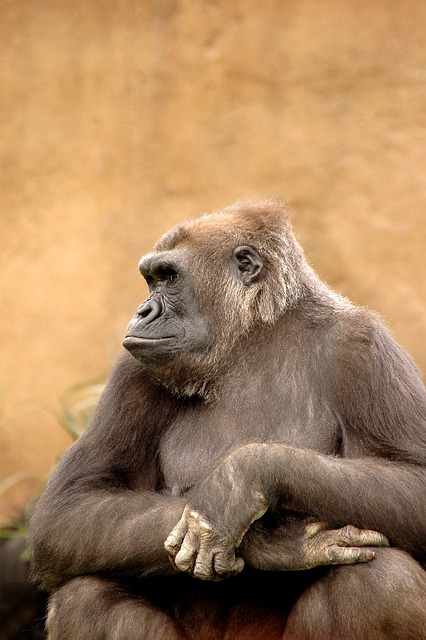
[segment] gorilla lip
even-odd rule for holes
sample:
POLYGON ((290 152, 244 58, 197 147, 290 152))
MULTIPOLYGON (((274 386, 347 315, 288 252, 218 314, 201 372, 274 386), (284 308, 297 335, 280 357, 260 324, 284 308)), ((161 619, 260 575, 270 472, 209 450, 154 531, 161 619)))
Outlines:
POLYGON ((161 338, 144 338, 132 336, 131 335, 125 337, 122 343, 124 347, 128 348, 136 346, 141 346, 144 344, 156 344, 175 339, 174 336, 165 336, 161 338))
POLYGON ((132 336, 127 335, 122 342, 123 347, 137 360, 142 363, 153 366, 163 364, 171 358, 174 346, 176 343, 176 337, 170 336, 165 336, 161 338, 153 338, 132 336))

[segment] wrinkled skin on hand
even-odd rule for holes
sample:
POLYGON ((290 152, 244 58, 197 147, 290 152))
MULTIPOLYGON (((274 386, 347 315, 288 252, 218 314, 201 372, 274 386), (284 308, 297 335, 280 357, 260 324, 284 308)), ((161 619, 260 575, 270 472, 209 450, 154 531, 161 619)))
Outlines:
POLYGON ((185 507, 182 517, 165 542, 165 549, 174 567, 178 570, 186 572, 198 578, 206 580, 219 580, 240 573, 244 566, 244 560, 236 555, 236 551, 244 535, 251 523, 262 516, 267 509, 262 494, 256 494, 253 506, 247 518, 239 523, 234 529, 225 526, 221 528, 215 527, 211 520, 189 505, 185 507))
POLYGON ((249 527, 256 520, 262 517, 267 510, 268 506, 265 495, 257 489, 258 483, 244 483, 244 469, 233 453, 225 458, 200 484, 193 492, 181 518, 168 537, 165 543, 165 549, 174 567, 201 579, 209 580, 220 579, 239 573, 245 564, 242 558, 236 557, 236 551, 249 527))
POLYGON ((179 521, 165 541, 165 549, 174 568, 204 580, 218 580, 240 573, 246 563, 255 568, 265 570, 290 571, 310 569, 321 565, 350 564, 369 561, 374 558, 374 551, 366 547, 389 546, 386 537, 376 531, 360 529, 350 525, 337 529, 329 529, 325 523, 315 521, 313 517, 294 516, 284 509, 273 517, 271 526, 265 527, 262 518, 270 507, 260 471, 247 482, 247 468, 256 469, 263 468, 258 462, 259 451, 266 450, 263 445, 248 445, 229 454, 193 491, 179 521))
POLYGON ((179 522, 169 535, 165 543, 165 547, 172 565, 177 569, 204 580, 219 580, 239 573, 244 568, 244 560, 236 556, 236 541, 231 536, 219 533, 202 515, 187 505, 179 522))
POLYGON ((338 529, 328 529, 326 523, 290 518, 286 522, 272 529, 267 528, 260 522, 255 522, 243 538, 238 547, 238 541, 229 536, 220 533, 197 512, 187 505, 178 524, 166 540, 165 547, 173 566, 177 569, 203 580, 220 580, 239 573, 246 563, 259 570, 285 571, 305 570, 324 565, 343 565, 371 561, 375 556, 374 550, 368 547, 390 546, 386 537, 377 531, 359 529, 351 525, 338 529))
POLYGON ((257 569, 279 571, 294 571, 311 569, 319 566, 351 564, 370 561, 376 556, 372 547, 390 546, 387 538, 379 532, 361 529, 350 525, 337 529, 331 529, 323 522, 318 522, 311 519, 302 519, 290 517, 274 528, 266 528, 261 522, 255 523, 244 538, 238 552, 247 564, 257 569))

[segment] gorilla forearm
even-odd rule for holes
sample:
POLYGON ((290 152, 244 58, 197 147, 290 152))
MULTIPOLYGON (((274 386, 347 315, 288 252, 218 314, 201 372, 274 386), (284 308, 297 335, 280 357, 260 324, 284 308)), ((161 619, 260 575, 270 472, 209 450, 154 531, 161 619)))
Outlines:
MULTIPOLYGON (((265 489, 271 503, 278 503, 283 498, 296 510, 308 513, 337 526, 342 526, 348 523, 379 531, 388 537, 392 545, 406 549, 416 555, 426 554, 426 521, 424 517, 426 510, 426 470, 418 466, 393 462, 377 458, 346 459, 329 457, 310 451, 296 449, 282 445, 268 445, 268 450, 264 449, 265 465, 265 489)), ((258 455, 263 456, 255 444, 254 448, 258 455)))
POLYGON ((299 449, 280 444, 265 444, 254 443, 242 446, 226 457, 211 475, 200 487, 194 498, 193 507, 202 511, 206 518, 220 523, 224 517, 245 519, 240 510, 245 509, 249 512, 257 494, 263 495, 269 507, 284 507, 308 514, 338 527, 348 524, 379 531, 385 535, 393 545, 406 549, 419 557, 426 552, 426 523, 424 516, 426 509, 426 470, 413 465, 391 462, 376 458, 345 459, 328 457, 309 450, 299 449), (214 504, 208 501, 207 494, 215 496, 214 504), (208 505, 207 512, 203 512, 203 505, 208 505), (218 505, 213 516, 212 509, 218 505))
POLYGON ((242 446, 227 456, 194 492, 179 521, 166 540, 165 547, 174 565, 179 569, 202 579, 216 579, 242 571, 241 557, 255 568, 287 571, 304 569, 326 564, 344 564, 367 561, 374 556, 363 550, 362 546, 381 546, 388 543, 384 536, 393 544, 409 551, 420 559, 425 552, 426 526, 424 519, 426 500, 424 489, 425 473, 422 469, 370 458, 358 459, 338 459, 281 444, 250 443, 242 446), (289 532, 284 527, 268 536, 260 533, 260 543, 267 547, 266 552, 259 555, 253 542, 253 531, 258 526, 256 522, 268 509, 277 510, 282 508, 300 512, 327 523, 331 530, 323 530, 321 523, 312 531, 309 525, 290 534, 293 544, 289 546, 286 542, 289 532), (242 542, 241 553, 238 548, 242 542))
POLYGON ((166 575, 174 572, 164 550, 163 542, 181 515, 184 505, 182 499, 173 499, 145 491, 120 493, 93 492, 69 502, 63 500, 59 504, 42 497, 32 521, 30 534, 34 548, 34 573, 47 589, 72 576, 93 573, 125 574, 139 577, 156 574, 166 575))

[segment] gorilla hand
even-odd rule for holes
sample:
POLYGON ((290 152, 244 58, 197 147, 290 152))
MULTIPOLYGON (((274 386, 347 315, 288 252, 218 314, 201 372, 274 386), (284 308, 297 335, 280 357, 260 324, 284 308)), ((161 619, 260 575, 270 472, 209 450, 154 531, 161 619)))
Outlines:
POLYGON ((252 485, 241 477, 240 468, 233 464, 232 453, 201 483, 193 493, 178 523, 165 541, 165 548, 172 564, 178 570, 183 571, 204 580, 219 580, 239 573, 244 566, 244 560, 236 555, 236 551, 250 525, 264 514, 268 507, 265 497, 260 491, 253 490, 252 485))
POLYGON ((244 561, 235 555, 236 544, 232 537, 218 531, 198 512, 188 505, 185 509, 179 522, 169 535, 165 543, 165 548, 174 567, 178 570, 183 571, 203 580, 217 580, 240 573, 244 565, 244 561))
POLYGON ((349 525, 339 529, 329 529, 325 523, 306 519, 294 518, 290 516, 285 519, 284 523, 272 528, 266 528, 262 521, 254 523, 245 536, 238 550, 245 563, 256 569, 278 571, 294 571, 310 569, 318 566, 352 564, 371 561, 375 556, 375 552, 371 547, 389 546, 387 538, 379 532, 362 529, 349 525))

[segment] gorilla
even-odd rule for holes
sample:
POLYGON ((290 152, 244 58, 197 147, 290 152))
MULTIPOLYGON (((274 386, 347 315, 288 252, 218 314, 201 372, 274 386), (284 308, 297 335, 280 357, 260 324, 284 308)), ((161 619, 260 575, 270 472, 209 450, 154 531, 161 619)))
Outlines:
POLYGON ((31 525, 34 576, 51 592, 47 623, 49 640, 416 640, 426 637, 426 573, 421 564, 426 554, 426 392, 417 368, 374 313, 350 303, 323 283, 308 264, 290 226, 285 206, 279 199, 249 199, 178 225, 161 238, 153 252, 141 258, 139 268, 150 292, 131 321, 118 358, 89 428, 63 457, 38 504, 31 525))

